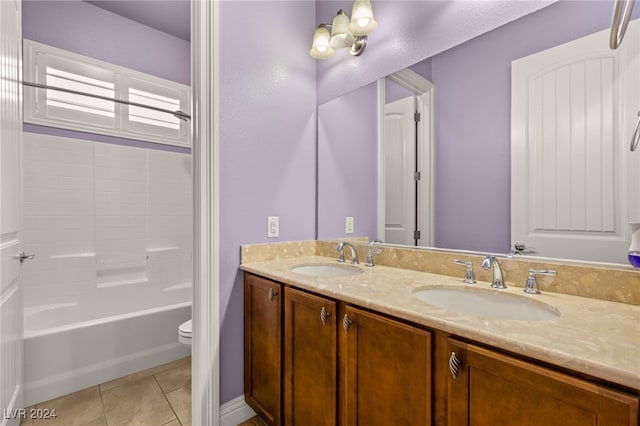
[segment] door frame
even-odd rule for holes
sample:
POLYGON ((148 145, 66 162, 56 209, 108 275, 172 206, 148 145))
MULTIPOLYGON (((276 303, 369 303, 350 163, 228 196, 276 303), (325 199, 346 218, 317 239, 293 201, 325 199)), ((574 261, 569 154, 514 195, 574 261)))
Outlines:
POLYGON ((219 71, 219 2, 191 0, 192 128, 193 141, 192 154, 194 233, 193 299, 192 318, 193 323, 192 362, 192 424, 207 426, 220 424, 219 348, 220 344, 219 291, 219 135, 219 71))
MULTIPOLYGON (((418 225, 421 232, 420 246, 433 246, 433 238, 434 220, 433 216, 434 194, 434 130, 433 126, 434 104, 434 95, 435 87, 433 83, 410 69, 405 68, 386 77, 410 91, 416 95, 416 108, 421 117, 417 127, 417 138, 423 148, 417 153, 418 167, 422 174, 420 194, 427 192, 428 196, 419 197, 417 205, 419 210, 418 225)), ((379 153, 377 166, 378 168, 377 239, 384 242, 385 230, 385 192, 384 187, 385 177, 383 155, 384 131, 385 77, 377 80, 378 131, 377 148, 379 153)))

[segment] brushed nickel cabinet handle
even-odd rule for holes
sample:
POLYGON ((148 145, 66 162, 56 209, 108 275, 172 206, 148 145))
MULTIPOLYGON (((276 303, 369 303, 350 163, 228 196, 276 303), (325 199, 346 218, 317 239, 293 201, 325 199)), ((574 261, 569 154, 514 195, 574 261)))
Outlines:
POLYGON ((320 318, 322 322, 323 326, 327 324, 328 317, 330 316, 330 312, 329 312, 324 308, 326 307, 322 307, 320 314, 320 318))
POLYGON ((270 288, 268 294, 269 301, 271 301, 272 302, 277 295, 279 293, 272 288, 270 288))
POLYGON ((455 352, 452 352, 449 361, 449 369, 454 380, 458 377, 462 363, 461 359, 457 356, 455 352))
POLYGON ((347 316, 349 315, 345 314, 342 322, 343 328, 346 334, 348 332, 350 327, 352 323, 352 320, 347 316))

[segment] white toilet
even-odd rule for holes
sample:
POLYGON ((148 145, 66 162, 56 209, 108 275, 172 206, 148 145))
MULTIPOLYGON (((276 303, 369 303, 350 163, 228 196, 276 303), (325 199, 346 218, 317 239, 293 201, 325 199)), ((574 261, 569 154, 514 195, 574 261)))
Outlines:
POLYGON ((181 324, 178 328, 178 340, 187 347, 191 347, 192 335, 192 321, 191 319, 181 324))

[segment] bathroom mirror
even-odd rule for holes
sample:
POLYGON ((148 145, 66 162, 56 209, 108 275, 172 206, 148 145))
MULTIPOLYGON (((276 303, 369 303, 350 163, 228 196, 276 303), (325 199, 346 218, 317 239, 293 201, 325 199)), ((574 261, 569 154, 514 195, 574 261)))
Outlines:
MULTIPOLYGON (((607 1, 561 1, 409 67, 434 85, 433 110, 422 116, 422 120, 433 118, 430 124, 433 133, 432 170, 421 170, 421 182, 431 189, 431 237, 426 244, 419 238, 419 245, 484 252, 507 253, 513 249, 511 234, 512 171, 511 164, 511 62, 608 28, 610 24, 612 4, 607 1)), ((345 217, 354 217, 355 231, 353 235, 380 238, 381 234, 377 213, 382 208, 377 188, 380 159, 378 141, 380 111, 377 106, 384 98, 376 83, 371 83, 320 105, 318 109, 318 239, 349 237, 345 232, 345 217)), ((569 258, 625 264, 627 251, 613 254, 602 252, 602 257, 589 259, 566 255, 557 256, 538 252, 533 246, 522 253, 536 256, 569 258)), ((616 230, 629 239, 628 226, 617 218, 616 230)), ((619 130, 619 150, 628 150, 624 128, 619 130)), ((636 9, 634 19, 640 15, 636 9)))

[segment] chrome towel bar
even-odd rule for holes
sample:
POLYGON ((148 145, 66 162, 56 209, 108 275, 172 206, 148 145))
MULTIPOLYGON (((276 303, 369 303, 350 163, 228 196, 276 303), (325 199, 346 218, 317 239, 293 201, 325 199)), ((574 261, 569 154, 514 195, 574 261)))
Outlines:
POLYGON ((610 36, 610 48, 613 50, 617 49, 620 45, 624 37, 632 12, 635 0, 616 0, 615 2, 612 20, 610 36), (625 5, 624 10, 621 14, 623 2, 625 5))
POLYGON ((640 110, 638 113, 638 119, 636 123, 635 129, 631 140, 630 150, 632 152, 636 150, 639 142, 640 142, 640 110))

